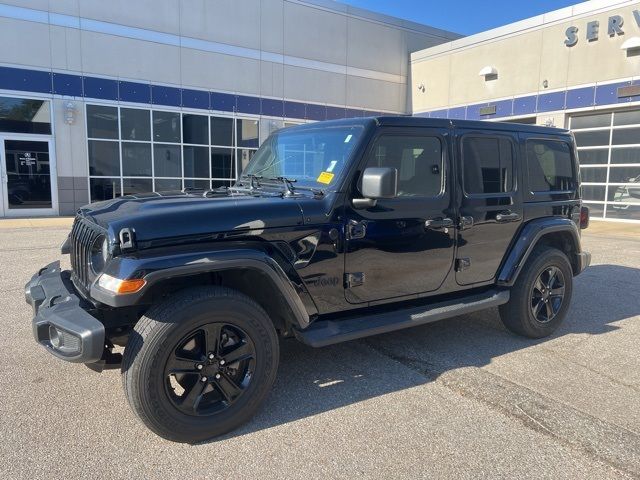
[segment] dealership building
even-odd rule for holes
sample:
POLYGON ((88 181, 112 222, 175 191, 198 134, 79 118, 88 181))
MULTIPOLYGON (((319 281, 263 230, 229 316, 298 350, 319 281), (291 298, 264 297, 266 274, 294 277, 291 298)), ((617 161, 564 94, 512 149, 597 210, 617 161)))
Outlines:
POLYGON ((270 132, 287 125, 330 119, 391 114, 525 122, 572 128, 579 146, 584 196, 595 218, 640 222, 640 1, 594 0, 468 37, 326 0, 0 0, 0 217, 72 214, 87 202, 156 190, 229 186, 270 132))

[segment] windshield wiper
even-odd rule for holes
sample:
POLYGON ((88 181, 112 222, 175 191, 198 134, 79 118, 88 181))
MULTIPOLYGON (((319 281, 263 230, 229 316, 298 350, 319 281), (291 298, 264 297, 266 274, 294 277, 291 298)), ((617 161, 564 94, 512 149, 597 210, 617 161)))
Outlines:
POLYGON ((294 186, 293 184, 297 182, 297 179, 291 179, 283 176, 279 176, 274 178, 266 178, 266 180, 271 181, 279 181, 284 185, 285 189, 284 196, 291 196, 295 194, 295 190, 302 190, 309 191, 318 196, 324 196, 324 191, 320 189, 315 188, 306 186, 294 186))

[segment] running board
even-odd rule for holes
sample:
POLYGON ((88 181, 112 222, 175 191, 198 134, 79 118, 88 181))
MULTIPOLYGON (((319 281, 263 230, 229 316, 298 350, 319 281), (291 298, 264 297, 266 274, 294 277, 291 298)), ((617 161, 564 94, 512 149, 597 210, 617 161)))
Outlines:
POLYGON ((510 295, 509 290, 490 290, 490 291, 455 300, 442 302, 398 311, 363 316, 342 320, 328 320, 315 322, 306 330, 295 330, 295 335, 300 341, 313 347, 319 347, 416 326, 425 324, 460 315, 469 313, 504 304, 509 301, 510 295))

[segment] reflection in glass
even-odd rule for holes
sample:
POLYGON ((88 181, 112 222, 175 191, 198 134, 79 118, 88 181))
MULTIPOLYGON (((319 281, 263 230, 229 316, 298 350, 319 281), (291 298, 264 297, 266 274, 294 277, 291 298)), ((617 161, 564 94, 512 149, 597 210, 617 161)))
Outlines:
POLYGON ((147 193, 153 191, 152 183, 151 179, 145 179, 123 178, 123 195, 133 195, 139 193, 147 193))
POLYGON ((630 183, 640 182, 640 166, 635 167, 611 167, 609 175, 609 183, 625 183, 632 182, 630 183))
POLYGON ((87 130, 89 138, 114 139, 118 139, 118 111, 117 107, 111 107, 96 105, 87 105, 87 130))
POLYGON ((608 146, 610 137, 610 130, 604 130, 602 131, 576 132, 574 134, 576 141, 577 147, 592 146, 608 146))
POLYGON ((636 144, 640 144, 640 128, 627 128, 623 129, 619 129, 613 130, 612 141, 612 145, 636 144))
POLYGON ((242 173, 246 167, 253 156, 256 150, 248 149, 238 149, 238 162, 241 167, 241 172, 239 173, 242 173))
POLYGON ((182 180, 179 178, 173 178, 169 179, 155 179, 155 186, 154 191, 158 192, 162 192, 182 190, 182 180))
POLYGON ((607 167, 596 167, 592 168, 581 168, 581 176, 582 182, 602 183, 606 183, 607 173, 607 167))
POLYGON ((154 161, 155 177, 178 177, 182 176, 181 148, 179 145, 165 144, 154 144, 154 161))
POLYGON ((90 197, 92 202, 114 199, 121 196, 120 178, 90 178, 90 197))
POLYGON ((632 110, 634 111, 616 112, 614 118, 614 126, 633 125, 640 124, 640 110, 632 110))
POLYGON ((183 133, 184 143, 208 145, 209 143, 209 133, 208 116, 189 114, 183 114, 183 133))
POLYGON ((154 141, 176 143, 180 143, 181 139, 180 131, 180 114, 173 112, 153 111, 153 135, 154 141))
POLYGON ((89 140, 88 145, 89 167, 89 173, 93 176, 120 176, 120 162, 117 142, 89 140))
POLYGON ((219 148, 211 148, 211 164, 212 178, 233 178, 234 172, 233 163, 233 149, 219 148))
POLYGON ((603 114, 590 115, 582 116, 575 116, 571 118, 571 129, 595 128, 600 127, 609 127, 611 124, 611 113, 605 113, 603 114))
POLYGON ((51 134, 51 127, 50 102, 47 100, 38 100, 4 97, 0 96, 0 131, 18 133, 51 134))
POLYGON ((187 189, 197 189, 208 190, 210 187, 210 181, 208 180, 186 179, 184 181, 184 188, 187 189))
POLYGON ((609 148, 604 149, 584 150, 580 150, 578 153, 579 162, 581 165, 600 164, 606 165, 608 162, 608 156, 609 148))
POLYGON ((237 137, 237 147, 244 147, 257 148, 259 145, 259 124, 258 120, 241 119, 237 119, 236 123, 237 137))
POLYGON ((183 146, 183 153, 184 177, 209 178, 208 147, 183 146))
POLYGON ((152 172, 151 159, 151 144, 136 143, 122 142, 122 161, 123 175, 130 176, 151 176, 152 172))
MULTIPOLYGON (((624 148, 615 148, 611 150, 611 164, 618 164, 635 163, 640 164, 640 147, 626 147, 624 148)), ((640 143, 640 139, 638 139, 638 143, 640 143)))
POLYGON ((604 212, 604 204, 583 203, 583 204, 589 208, 589 214, 590 218, 603 218, 604 212))
POLYGON ((6 140, 4 144, 5 152, 5 164, 7 176, 7 183, 8 209, 48 208, 52 208, 52 200, 48 142, 6 140))
POLYGON ((215 117, 211 117, 210 121, 211 123, 211 145, 224 146, 233 146, 233 118, 215 117))
POLYGON ((125 108, 121 108, 120 113, 121 135, 122 140, 150 141, 150 111, 148 110, 125 108))
POLYGON ((604 201, 606 187, 604 186, 582 185, 582 197, 584 200, 599 201, 604 201))

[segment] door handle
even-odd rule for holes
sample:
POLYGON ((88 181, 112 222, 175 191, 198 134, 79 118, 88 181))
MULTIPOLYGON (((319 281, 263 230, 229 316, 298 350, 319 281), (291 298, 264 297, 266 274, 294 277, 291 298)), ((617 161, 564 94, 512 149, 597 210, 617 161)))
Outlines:
POLYGON ((439 218, 437 219, 430 219, 425 221, 425 228, 432 229, 440 229, 444 228, 453 227, 454 223, 452 219, 448 218, 439 218))
POLYGON ((507 212, 502 212, 497 214, 496 217, 496 221, 500 223, 504 223, 509 222, 516 221, 520 219, 520 215, 517 213, 506 211, 507 212))

